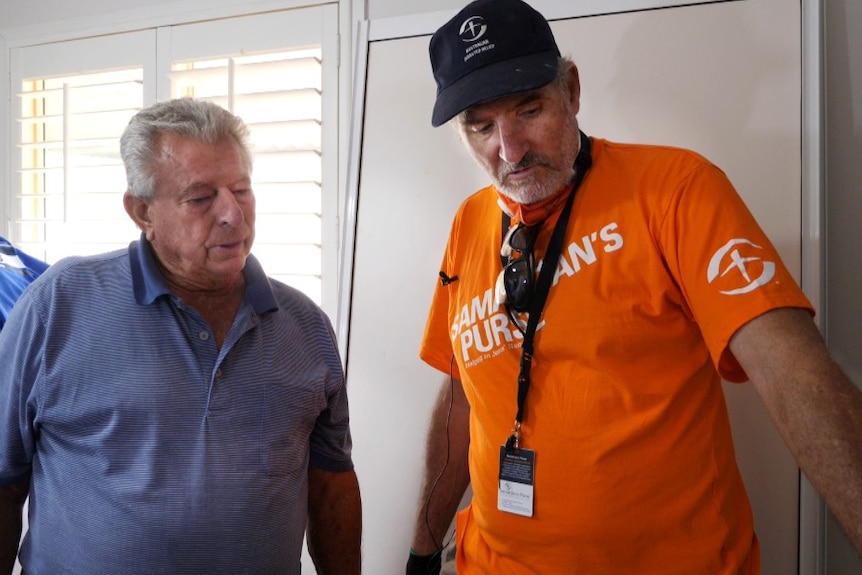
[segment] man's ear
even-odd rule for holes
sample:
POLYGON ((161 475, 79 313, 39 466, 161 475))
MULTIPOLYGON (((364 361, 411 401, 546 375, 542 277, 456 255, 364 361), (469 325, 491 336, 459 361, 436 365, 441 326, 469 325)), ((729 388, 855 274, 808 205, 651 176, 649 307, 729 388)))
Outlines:
POLYGON ((129 216, 144 233, 148 234, 152 226, 150 210, 150 204, 148 199, 137 197, 127 190, 124 194, 123 198, 123 202, 125 210, 129 216))

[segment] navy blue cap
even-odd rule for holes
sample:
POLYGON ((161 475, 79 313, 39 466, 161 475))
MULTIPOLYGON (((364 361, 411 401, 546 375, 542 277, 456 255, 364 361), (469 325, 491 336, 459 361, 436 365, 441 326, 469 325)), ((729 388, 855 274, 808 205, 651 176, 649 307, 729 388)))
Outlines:
POLYGON ((473 105, 499 97, 541 88, 556 78, 560 53, 547 20, 537 11, 521 0, 475 0, 435 32, 430 41, 429 50, 432 69, 437 86, 437 96, 432 115, 432 126, 438 127, 473 105))

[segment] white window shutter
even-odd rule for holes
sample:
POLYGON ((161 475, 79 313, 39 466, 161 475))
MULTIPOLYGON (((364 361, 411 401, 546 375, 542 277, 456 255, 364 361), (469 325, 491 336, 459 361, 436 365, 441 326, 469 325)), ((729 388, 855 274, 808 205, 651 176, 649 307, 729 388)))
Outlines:
POLYGON ((29 253, 51 262, 71 254, 91 254, 125 246, 137 233, 122 206, 125 178, 119 155, 118 138, 130 118, 144 104, 144 76, 152 71, 140 53, 155 49, 155 31, 143 31, 13 49, 11 61, 12 83, 14 90, 12 113, 14 188, 9 233, 11 239, 29 253))
POLYGON ((17 179, 10 238, 28 252, 52 262, 66 255, 95 253, 125 246, 139 234, 121 206, 126 181, 119 154, 119 137, 132 114, 151 102, 156 93, 172 97, 190 96, 210 100, 239 115, 250 127, 254 158, 253 187, 258 201, 254 252, 268 274, 307 293, 334 317, 337 261, 337 137, 337 106, 324 98, 336 99, 337 57, 325 61, 324 54, 337 54, 337 12, 332 6, 319 6, 178 25, 131 33, 18 48, 12 62, 13 85, 20 86, 13 112, 18 126, 14 163, 17 179), (154 85, 166 79, 169 90, 154 85), (324 95, 324 85, 334 89, 324 95))
POLYGON ((321 159, 322 75, 321 48, 303 47, 292 50, 173 63, 170 77, 172 97, 188 96, 212 101, 240 116, 250 128, 254 159, 253 186, 257 200, 257 233, 253 250, 269 275, 302 290, 320 304, 322 293, 322 163, 321 159))

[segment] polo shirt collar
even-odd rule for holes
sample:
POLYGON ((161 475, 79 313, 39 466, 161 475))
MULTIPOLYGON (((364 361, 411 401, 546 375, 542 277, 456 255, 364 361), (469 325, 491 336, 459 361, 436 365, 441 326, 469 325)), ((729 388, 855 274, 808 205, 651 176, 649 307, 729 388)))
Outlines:
MULTIPOLYGON (((134 296, 137 303, 141 305, 149 305, 155 302, 160 296, 173 296, 165 279, 160 270, 151 246, 148 240, 142 234, 140 239, 131 243, 129 247, 129 256, 134 296)), ((253 255, 249 255, 243 270, 246 281, 244 300, 252 305, 257 315, 277 310, 278 306, 269 281, 257 259, 253 255)))

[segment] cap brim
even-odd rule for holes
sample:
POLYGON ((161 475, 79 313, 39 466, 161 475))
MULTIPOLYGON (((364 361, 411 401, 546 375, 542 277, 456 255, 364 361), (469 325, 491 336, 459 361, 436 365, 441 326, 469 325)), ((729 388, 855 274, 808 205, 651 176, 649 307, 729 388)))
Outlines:
POLYGON ((438 127, 468 108, 482 102, 509 95, 541 88, 551 82, 557 75, 559 54, 555 51, 550 50, 491 64, 475 70, 456 81, 442 91, 438 92, 432 115, 432 126, 438 127))

